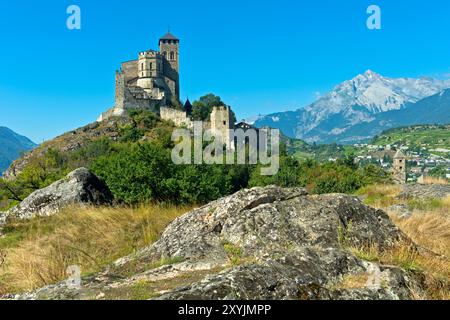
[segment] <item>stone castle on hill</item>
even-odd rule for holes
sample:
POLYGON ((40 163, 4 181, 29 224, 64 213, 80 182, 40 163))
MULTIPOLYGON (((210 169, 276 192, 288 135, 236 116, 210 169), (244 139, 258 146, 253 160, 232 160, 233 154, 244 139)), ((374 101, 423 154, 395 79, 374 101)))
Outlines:
MULTIPOLYGON (((98 118, 99 122, 115 116, 123 116, 130 109, 147 109, 160 115, 162 119, 172 121, 178 126, 192 127, 193 123, 190 117, 192 106, 187 99, 182 111, 174 106, 180 105, 179 48, 180 40, 169 32, 159 39, 159 51, 151 50, 139 52, 137 59, 121 63, 121 69, 116 71, 115 100, 115 106, 104 113, 98 118)), ((230 107, 215 107, 211 114, 211 123, 204 124, 209 128, 221 132, 234 128, 230 107)))

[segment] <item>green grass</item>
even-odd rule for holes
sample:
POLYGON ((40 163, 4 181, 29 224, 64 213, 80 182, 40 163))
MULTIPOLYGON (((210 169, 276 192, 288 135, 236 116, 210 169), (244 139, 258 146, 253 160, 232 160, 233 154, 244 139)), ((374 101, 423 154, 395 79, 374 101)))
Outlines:
POLYGON ((408 208, 411 210, 415 210, 415 209, 424 211, 428 211, 437 210, 442 208, 446 205, 445 204, 443 199, 432 198, 429 198, 425 199, 409 199, 407 202, 408 208))
POLYGON ((18 245, 21 241, 39 236, 45 236, 51 233, 56 227, 55 220, 48 217, 37 217, 37 218, 25 221, 12 221, 7 224, 2 230, 4 236, 0 238, 0 249, 4 249, 13 248, 18 245))
POLYGON ((229 242, 223 244, 224 250, 225 250, 232 265, 237 265, 241 264, 243 253, 241 248, 231 243, 227 243, 229 242))
POLYGON ((379 262, 380 259, 378 250, 374 250, 374 248, 372 247, 363 247, 359 248, 350 248, 349 250, 358 258, 366 261, 373 262, 379 262))

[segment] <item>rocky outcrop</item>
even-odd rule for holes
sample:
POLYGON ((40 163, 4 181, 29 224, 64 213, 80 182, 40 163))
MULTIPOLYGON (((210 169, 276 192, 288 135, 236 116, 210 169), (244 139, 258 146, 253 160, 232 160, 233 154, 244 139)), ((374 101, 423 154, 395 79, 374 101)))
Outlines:
POLYGON ((403 192, 399 196, 400 199, 416 199, 439 198, 443 198, 450 195, 450 185, 442 185, 432 184, 428 185, 418 184, 408 184, 404 186, 403 192))
POLYGON ((69 288, 63 283, 14 298, 25 299, 52 299, 56 298, 85 299, 111 299, 129 297, 137 285, 151 297, 162 299, 413 299, 413 291, 420 292, 420 286, 405 270, 392 266, 385 266, 363 260, 353 254, 347 247, 357 248, 369 243, 383 249, 407 238, 390 220, 384 212, 365 206, 358 198, 339 194, 313 196, 298 188, 289 189, 271 186, 241 191, 231 196, 220 199, 184 215, 168 226, 159 241, 133 255, 120 259, 101 273, 83 280, 83 288, 69 288), (359 282, 348 285, 347 278, 357 278, 359 282))
POLYGON ((92 173, 88 169, 80 168, 68 174, 66 178, 58 181, 43 189, 35 191, 18 205, 6 212, 5 219, 29 219, 36 216, 49 216, 54 214, 63 208, 73 204, 79 204, 102 205, 111 204, 113 199, 112 194, 106 185, 102 182, 92 173))

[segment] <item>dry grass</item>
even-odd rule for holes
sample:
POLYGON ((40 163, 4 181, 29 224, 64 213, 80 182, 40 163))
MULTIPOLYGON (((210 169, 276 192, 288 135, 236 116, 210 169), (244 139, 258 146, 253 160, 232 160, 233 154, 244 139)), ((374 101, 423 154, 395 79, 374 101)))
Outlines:
POLYGON ((330 290, 343 289, 359 289, 366 288, 369 277, 370 276, 366 273, 362 273, 358 274, 351 274, 344 276, 344 278, 338 284, 331 286, 330 290))
POLYGON ((412 216, 408 219, 400 219, 395 215, 391 215, 391 218, 398 227, 404 232, 416 243, 438 254, 446 256, 450 258, 450 215, 428 212, 424 213, 414 212, 412 216))
POLYGON ((60 281, 66 278, 66 270, 68 266, 79 265, 84 275, 95 272, 116 259, 129 254, 157 240, 162 232, 169 223, 192 208, 149 205, 135 209, 127 208, 74 208, 68 209, 58 215, 47 218, 37 218, 27 222, 18 222, 10 225, 6 230, 6 236, 0 240, 0 251, 6 256, 5 261, 0 270, 0 294, 30 290, 60 281))
POLYGON ((351 248, 352 252, 364 260, 375 261, 385 264, 398 266, 408 271, 422 273, 428 288, 426 297, 420 298, 443 299, 450 299, 450 195, 442 199, 420 199, 400 200, 395 197, 402 191, 400 186, 377 185, 367 187, 359 192, 363 195, 367 195, 366 204, 383 209, 395 204, 405 204, 412 212, 411 218, 399 218, 396 213, 387 211, 393 222, 416 244, 423 250, 419 250, 411 244, 403 243, 382 252, 375 247, 351 248))
POLYGON ((448 211, 450 215, 450 195, 449 195, 443 199, 442 200, 442 201, 444 205, 448 210, 448 211))
POLYGON ((450 300, 450 260, 445 257, 435 255, 431 253, 422 252, 415 246, 410 243, 399 243, 391 248, 380 251, 377 247, 373 246, 358 248, 348 248, 354 255, 361 259, 379 263, 385 265, 397 266, 408 272, 422 277, 425 285, 425 295, 418 293, 414 293, 417 299, 450 300))
MULTIPOLYGON (((415 211, 409 219, 400 219, 394 215, 390 216, 400 229, 412 239, 414 243, 436 254, 419 253, 416 251, 410 251, 407 256, 405 253, 397 260, 408 260, 402 257, 409 256, 410 265, 423 272, 428 289, 429 298, 450 300, 450 220, 449 207, 444 207, 444 209, 426 212, 415 211)), ((389 260, 395 260, 391 257, 389 260)))
POLYGON ((444 185, 448 185, 449 183, 447 179, 437 177, 427 176, 420 179, 420 184, 430 185, 431 184, 444 185))

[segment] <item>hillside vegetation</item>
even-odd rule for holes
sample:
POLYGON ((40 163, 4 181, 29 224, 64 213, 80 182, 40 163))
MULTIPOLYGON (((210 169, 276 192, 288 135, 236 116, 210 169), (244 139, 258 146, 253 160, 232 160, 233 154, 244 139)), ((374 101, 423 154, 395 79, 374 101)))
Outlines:
POLYGON ((203 204, 250 186, 264 186, 270 184, 275 184, 286 187, 295 186, 306 186, 312 193, 343 192, 353 192, 361 187, 374 182, 389 182, 389 175, 380 169, 372 165, 361 167, 354 166, 352 158, 345 158, 338 161, 321 163, 315 160, 298 160, 289 154, 286 147, 282 146, 279 172, 274 176, 266 177, 260 175, 260 167, 253 165, 174 165, 171 159, 171 151, 174 146, 171 138, 174 127, 170 122, 165 122, 149 111, 135 110, 130 112, 129 117, 94 124, 75 130, 43 144, 29 154, 15 162, 9 172, 8 179, 0 179, 0 211, 5 210, 18 203, 34 191, 43 188, 64 177, 70 172, 80 167, 85 167, 91 170, 108 185, 115 197, 117 203, 132 205, 147 203, 203 204))
POLYGON ((376 137, 371 143, 375 145, 407 145, 411 150, 420 149, 426 150, 439 155, 446 154, 450 154, 450 125, 431 126, 427 125, 423 125, 419 126, 415 126, 398 128, 385 131, 381 135, 376 137))

